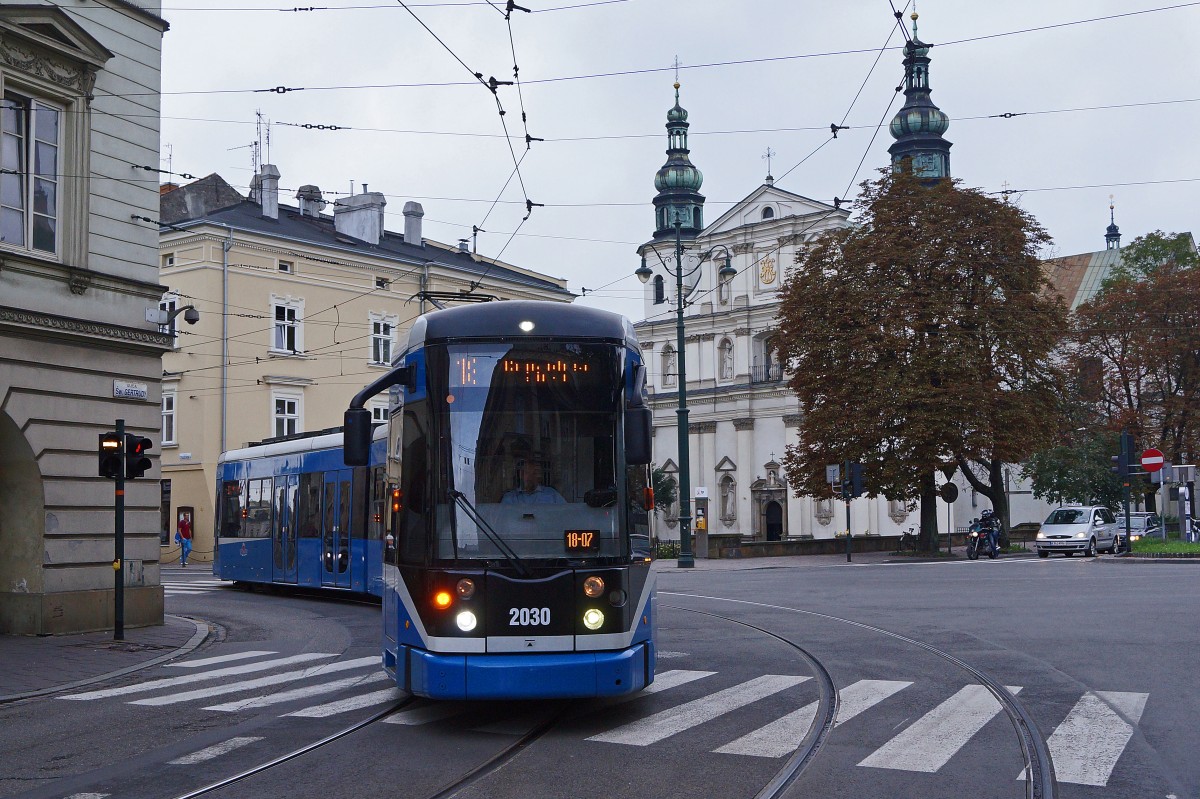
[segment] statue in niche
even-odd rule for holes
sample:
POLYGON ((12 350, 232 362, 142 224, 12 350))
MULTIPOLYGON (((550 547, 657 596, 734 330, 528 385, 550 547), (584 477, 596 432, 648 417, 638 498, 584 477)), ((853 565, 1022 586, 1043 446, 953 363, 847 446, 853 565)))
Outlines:
POLYGON ((734 355, 732 342, 725 338, 720 347, 720 370, 721 378, 725 380, 733 379, 734 374, 734 355))
POLYGON ((735 519, 736 511, 735 483, 731 477, 726 476, 721 482, 720 495, 721 518, 727 520, 735 519))

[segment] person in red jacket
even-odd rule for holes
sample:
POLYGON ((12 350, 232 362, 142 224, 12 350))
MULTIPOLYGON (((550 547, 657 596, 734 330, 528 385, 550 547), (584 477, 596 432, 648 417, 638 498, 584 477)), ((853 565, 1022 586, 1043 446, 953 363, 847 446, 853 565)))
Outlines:
POLYGON ((192 522, 190 513, 185 513, 179 518, 178 529, 175 538, 176 542, 180 544, 181 551, 180 558, 181 567, 186 567, 188 558, 192 549, 192 522))

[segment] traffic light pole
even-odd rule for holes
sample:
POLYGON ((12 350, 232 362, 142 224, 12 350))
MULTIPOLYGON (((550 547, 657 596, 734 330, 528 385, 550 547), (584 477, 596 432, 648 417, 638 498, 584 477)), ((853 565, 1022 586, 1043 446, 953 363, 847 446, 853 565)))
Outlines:
POLYGON ((847 529, 846 534, 846 556, 847 562, 852 562, 851 525, 851 486, 852 478, 851 474, 852 466, 852 462, 848 460, 844 463, 843 480, 843 496, 845 500, 847 529))
MULTIPOLYGON (((125 497, 124 460, 124 453, 122 452, 121 462, 122 468, 119 476, 115 478, 115 515, 114 538, 115 554, 113 563, 114 575, 114 640, 124 640, 124 572, 123 568, 124 556, 124 501, 125 497)), ((123 419, 116 419, 117 434, 123 450, 125 442, 125 423, 123 419)))

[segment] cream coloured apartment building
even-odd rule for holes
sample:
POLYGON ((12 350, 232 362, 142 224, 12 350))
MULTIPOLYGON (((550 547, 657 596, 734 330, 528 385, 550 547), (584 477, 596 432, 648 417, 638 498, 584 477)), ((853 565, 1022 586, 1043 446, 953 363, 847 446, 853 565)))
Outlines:
MULTIPOLYGON (((563 281, 423 238, 421 204, 403 203, 403 232, 387 231, 387 196, 369 191, 328 203, 315 185, 294 191, 296 204, 279 204, 279 170, 265 164, 246 199, 216 174, 161 195, 160 282, 169 288, 161 307, 175 319, 165 331, 174 335, 175 348, 163 357, 161 525, 162 561, 179 560, 173 534, 184 511, 193 513, 195 562, 212 561, 216 467, 220 452, 271 438, 338 427, 352 395, 384 372, 416 316, 463 293, 507 299, 573 300, 563 281), (199 312, 198 322, 186 324, 187 305, 199 312)), ((384 419, 385 400, 374 409, 384 419)))

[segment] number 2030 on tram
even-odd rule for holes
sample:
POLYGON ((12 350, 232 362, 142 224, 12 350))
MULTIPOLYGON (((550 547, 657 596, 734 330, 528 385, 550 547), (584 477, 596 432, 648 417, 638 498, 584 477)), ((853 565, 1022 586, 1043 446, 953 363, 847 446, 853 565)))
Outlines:
POLYGON ((631 324, 621 316, 591 308, 546 302, 504 301, 438 310, 417 319, 390 372, 357 394, 345 416, 346 465, 367 463, 371 420, 365 401, 387 389, 390 395, 386 463, 388 502, 383 563, 383 666, 401 688, 430 698, 487 699, 608 696, 640 691, 653 681, 655 660, 655 593, 649 546, 651 412, 645 402, 645 365, 631 324))

